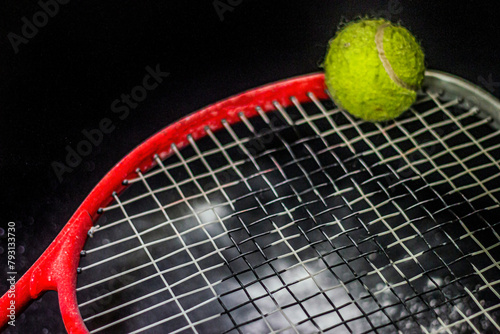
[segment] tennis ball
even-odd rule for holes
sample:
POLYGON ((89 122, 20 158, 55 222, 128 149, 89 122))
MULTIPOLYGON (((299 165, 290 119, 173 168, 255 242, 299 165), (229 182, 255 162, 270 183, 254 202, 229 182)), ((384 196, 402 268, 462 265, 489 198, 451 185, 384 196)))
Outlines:
POLYGON ((380 121, 394 119, 411 106, 416 99, 417 91, 421 85, 425 74, 424 54, 419 44, 411 33, 405 28, 382 19, 363 19, 349 23, 340 30, 330 42, 324 65, 326 84, 334 100, 338 106, 356 116, 369 121, 380 121))

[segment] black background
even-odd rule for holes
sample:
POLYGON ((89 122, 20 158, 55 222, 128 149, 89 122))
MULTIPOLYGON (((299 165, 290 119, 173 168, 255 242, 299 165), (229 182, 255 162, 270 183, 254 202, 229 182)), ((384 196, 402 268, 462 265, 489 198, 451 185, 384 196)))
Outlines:
MULTIPOLYGON (((361 15, 382 16, 401 23, 416 35, 424 48, 428 67, 452 73, 479 85, 500 98, 500 7, 497 2, 477 1, 303 1, 219 0, 232 8, 219 16, 212 1, 94 1, 72 1, 59 7, 59 12, 15 53, 8 36, 11 32, 22 37, 23 16, 33 23, 33 15, 42 10, 35 0, 2 1, 0 12, 0 227, 0 272, 0 293, 6 292, 6 226, 8 221, 16 221, 17 270, 20 275, 40 256, 93 187, 115 163, 145 139, 175 120, 206 105, 255 86, 297 75, 318 71, 329 39, 334 35, 339 23, 351 20, 361 15), (116 127, 72 172, 65 173, 61 183, 50 165, 54 161, 65 162, 67 145, 74 148, 85 138, 81 131, 97 128, 102 118, 110 118, 116 127), (141 83, 146 73, 145 66, 157 67, 171 74, 121 121, 111 110, 111 102, 141 83)), ((64 333, 55 293, 48 293, 18 317, 15 329, 9 328, 10 333, 64 333)))

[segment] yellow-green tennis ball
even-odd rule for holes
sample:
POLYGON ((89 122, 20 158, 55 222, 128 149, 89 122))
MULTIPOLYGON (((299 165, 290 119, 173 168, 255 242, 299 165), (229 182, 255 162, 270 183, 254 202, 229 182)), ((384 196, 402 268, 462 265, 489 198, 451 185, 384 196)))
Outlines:
POLYGON ((348 24, 331 40, 324 64, 326 84, 337 105, 356 116, 369 121, 379 121, 393 119, 409 108, 416 100, 417 92, 423 81, 425 70, 423 51, 413 35, 405 28, 391 23, 383 19, 362 19, 348 24))

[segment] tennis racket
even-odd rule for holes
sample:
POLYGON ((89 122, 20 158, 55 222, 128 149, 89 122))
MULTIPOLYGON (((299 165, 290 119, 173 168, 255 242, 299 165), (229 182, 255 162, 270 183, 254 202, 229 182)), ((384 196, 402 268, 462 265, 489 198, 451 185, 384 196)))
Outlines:
MULTIPOLYGON (((500 331, 500 102, 481 89, 455 76, 429 70, 415 105, 399 119, 383 123, 369 123, 358 120, 336 107, 325 88, 323 73, 289 79, 242 93, 189 115, 145 141, 121 161, 97 185, 43 255, 16 284, 15 305, 17 313, 46 290, 57 290, 63 321, 69 333, 491 333, 500 331)), ((1 326, 7 323, 11 300, 6 293, 0 300, 1 326)))

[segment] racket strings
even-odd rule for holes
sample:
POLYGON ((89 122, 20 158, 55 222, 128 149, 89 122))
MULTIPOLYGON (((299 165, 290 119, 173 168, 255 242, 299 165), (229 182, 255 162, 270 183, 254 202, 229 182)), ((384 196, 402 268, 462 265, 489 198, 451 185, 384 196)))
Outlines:
MULTIPOLYGON (((388 142, 382 145, 379 149, 381 150, 389 146, 394 146, 400 142, 406 140, 406 138, 402 136, 391 141, 388 137, 388 142)), ((376 164, 383 164, 405 156, 401 151, 398 155, 394 155, 379 162, 376 164)), ((393 125, 367 134, 366 137, 369 137, 382 134, 386 131, 394 127, 393 125)), ((455 121, 452 119, 446 119, 440 123, 429 126, 429 129, 439 126, 449 125, 455 121)), ((483 141, 490 139, 497 134, 493 133, 478 140, 476 145, 482 150, 484 150, 480 144, 483 141)), ((360 136, 349 140, 347 143, 342 143, 337 146, 343 146, 355 143, 364 139, 360 136)), ((478 112, 473 110, 462 114, 456 119, 459 120, 477 113, 478 112)), ((124 202, 126 204, 141 199, 150 195, 144 192, 142 195, 124 202)), ((438 140, 428 141, 420 145, 422 149, 436 144, 438 140)), ((155 189, 153 193, 167 191, 176 185, 170 185, 163 188, 155 189)), ((447 140, 457 134, 461 133, 461 129, 449 134, 443 139, 447 140)), ((220 151, 225 152, 225 150, 238 144, 235 143, 231 143, 224 147, 219 147, 220 151)), ((217 173, 222 172, 232 167, 228 165, 221 167, 215 171, 217 173)), ((473 124, 473 126, 478 126, 490 121, 491 120, 485 119, 473 124)), ((160 170, 155 170, 147 175, 146 177, 151 177, 163 171, 160 170)), ((177 182, 179 186, 189 183, 191 179, 186 179, 177 182)), ((411 167, 411 164, 401 165, 399 172, 411 167)), ((414 161, 412 165, 417 165, 425 162, 425 158, 418 161, 414 161)), ((207 177, 208 173, 196 175, 196 179, 207 177)), ((115 209, 118 205, 112 205, 107 208, 104 208, 105 212, 107 210, 115 209)), ((141 180, 138 178, 130 180, 126 181, 131 184, 141 180)), ((474 145, 474 142, 467 142, 462 145, 464 147, 474 145)), ((337 127, 341 130, 353 127, 348 125, 337 127)), ((196 156, 186 159, 188 163, 197 159, 197 157, 196 156)), ((488 150, 494 150, 499 148, 500 144, 488 148, 488 150)), ((171 168, 177 167, 181 165, 180 161, 179 163, 172 163, 171 168)), ((100 228, 104 229, 114 226, 114 224, 108 224, 100 228)), ((436 168, 427 171, 421 176, 434 172, 436 168)), ((367 150, 363 155, 366 155, 374 153, 374 151, 367 150)), ((436 158, 440 155, 445 154, 447 151, 443 151, 436 154, 436 158)), ((361 154, 357 154, 349 159, 357 159, 361 154)), ((213 154, 215 150, 204 153, 204 155, 213 154)), ((242 139, 242 143, 248 142, 250 140, 247 138, 242 139)), ((150 212, 141 212, 137 217, 141 215, 146 215, 150 212)), ((126 220, 119 220, 114 223, 117 224, 124 222, 126 220)), ((210 192, 216 191, 219 189, 214 188, 208 191, 210 192)), ((470 156, 463 161, 474 158, 474 156, 470 156)), ((401 124, 407 123, 409 120, 403 120, 401 124)), ((203 195, 200 194, 198 195, 194 195, 195 198, 203 195)), ((171 207, 177 204, 179 203, 171 203, 171 207)), ((428 129, 424 128, 420 132, 426 131, 428 129)), ((456 100, 455 103, 449 103, 456 106, 456 100)), ((436 112, 436 110, 430 110, 430 112, 436 112)), ((242 160, 237 164, 243 164, 242 160)), ((418 135, 418 132, 414 134, 414 136, 418 135)), ((482 165, 483 168, 488 166, 482 165)), ((457 164, 460 162, 456 162, 453 164, 457 164)), ((476 152, 476 155, 481 152, 476 152)), ((229 184, 225 186, 232 186, 229 184)), ((194 198, 188 198, 189 200, 194 198)), ((445 182, 444 180, 440 182, 445 182)))
MULTIPOLYGON (((419 235, 425 242, 425 240, 420 232, 412 223, 410 219, 406 216, 404 212, 396 203, 393 204, 398 208, 399 212, 399 213, 405 217, 405 221, 409 222, 413 228, 419 235)), ((371 144, 370 144, 371 150, 379 156, 379 158, 383 159, 378 150, 371 144)), ((369 167, 364 164, 362 159, 360 158, 361 164, 362 162, 366 169, 370 174, 372 178, 374 175, 371 171, 369 167)), ((354 126, 358 132, 361 138, 363 138, 363 132, 359 130, 355 123, 351 121, 351 122, 354 126)), ((407 252, 410 256, 411 257, 415 257, 407 247, 404 247, 407 252)), ((419 261, 415 261, 423 272, 428 275, 428 273, 426 273, 424 268, 417 262, 419 261)), ((439 289, 442 293, 442 291, 437 284, 433 281, 431 277, 429 277, 432 282, 439 289)), ((406 187, 410 194, 414 194, 411 190, 406 187)), ((445 265, 447 264, 440 258, 442 264, 445 265)), ((428 245, 431 251, 432 249, 428 243, 427 242, 427 247, 428 245)), ((371 207, 376 211, 377 211, 376 207, 371 207)), ((389 248, 393 245, 390 245, 386 248, 389 248)), ((428 308, 432 310, 432 308, 431 308, 427 305, 428 308)), ((370 143, 368 140, 364 142, 370 143)), ((317 130, 318 135, 321 135, 317 130)), ((344 142, 347 142, 344 137, 344 142)), ((382 189, 386 189, 382 186, 381 187, 382 189)), ((411 286, 410 282, 407 283, 411 286)), ((414 290, 417 295, 419 294, 414 290)), ((439 315, 438 317, 436 313, 436 317, 439 318, 439 315)), ((339 164, 342 164, 341 160, 339 164)), ((412 239, 415 236, 411 236, 412 239)), ((350 240, 354 243, 355 245, 354 241, 350 240)), ((422 301, 425 303, 424 299, 422 301)), ((323 111, 322 107, 321 110, 323 111)), ((362 193, 361 190, 360 193, 362 193)), ((401 299, 400 302, 402 302, 401 299)), ((347 170, 346 173, 347 175, 347 170)), ((392 197, 391 200, 392 202, 392 197)))
MULTIPOLYGON (((314 184, 311 180, 306 171, 299 160, 286 142, 280 135, 278 131, 275 131, 271 124, 271 128, 276 134, 276 135, 281 141, 283 145, 296 163, 300 170, 307 180, 308 185, 314 192, 316 196, 325 207, 328 208, 325 200, 317 190, 314 184)), ((363 309, 349 291, 343 286, 345 291, 362 315, 367 321, 372 329, 376 329, 372 322, 363 309)), ((311 243, 305 232, 299 227, 300 234, 316 252, 318 256, 317 259, 321 259, 328 268, 328 265, 323 256, 316 248, 315 244, 311 243)), ((328 180, 330 185, 334 186, 336 193, 340 192, 335 183, 327 173, 324 173, 324 168, 318 159, 314 159, 315 164, 317 164, 328 180)), ((315 217, 306 206, 305 209, 309 218, 318 226, 318 230, 322 233, 326 240, 329 240, 328 236, 317 223, 315 217)), ((332 309, 336 311, 341 321, 345 322, 341 313, 336 308, 334 304, 317 283, 318 288, 324 295, 332 307, 332 309)), ((333 128, 335 125, 329 117, 326 111, 319 101, 313 100, 333 128)), ((295 105, 308 124, 312 124, 302 107, 293 99, 295 105)), ((316 126, 311 126, 315 132, 322 140, 326 148, 330 147, 324 139, 324 134, 321 133, 316 126)), ((377 303, 378 306, 387 318, 389 317, 382 306, 369 290, 367 291, 377 303)), ((345 167, 340 159, 334 154, 333 154, 340 167, 341 165, 344 170, 345 175, 349 175, 349 171, 345 167)), ((315 155, 312 149, 306 144, 303 144, 309 154, 308 158, 314 158, 315 155)), ((294 188, 290 183, 290 187, 298 200, 302 203, 302 199, 299 193, 294 188)), ((278 167, 282 176, 285 180, 289 180, 274 158, 271 157, 273 161, 278 167)), ((269 126, 270 124, 269 119, 258 109, 260 115, 269 126)), ((357 246, 355 241, 347 234, 348 237, 353 246, 357 246)), ((339 281, 341 281, 334 271, 330 270, 333 276, 339 281)), ((293 124, 290 117, 285 117, 285 118, 289 124, 293 124)), ((340 195, 344 201, 345 205, 349 207, 349 202, 345 200, 345 198, 340 195)), ((283 116, 286 112, 282 108, 278 108, 283 116)), ((348 331, 353 331, 347 323, 345 326, 348 331)), ((332 249, 336 249, 336 247, 330 242, 332 249)), ((332 215, 333 219, 337 220, 336 216, 332 215)), ((319 294, 316 294, 307 298, 311 298, 319 294)), ((350 143, 343 138, 345 143, 350 143)), ((331 311, 328 311, 323 313, 326 314, 331 311)), ((310 320, 310 316, 306 313, 306 314, 310 320)), ((310 97, 314 99, 314 95, 310 97)), ((342 261, 346 264, 348 262, 342 261)), ((297 259, 301 262, 300 258, 297 259)), ((324 329, 318 328, 320 330, 324 329)))
MULTIPOLYGON (((434 137, 435 137, 434 142, 446 143, 446 140, 453 137, 457 133, 462 132, 466 134, 471 141, 471 143, 476 145, 480 152, 486 155, 493 165, 499 167, 498 162, 490 155, 488 151, 498 148, 497 144, 493 148, 484 149, 479 143, 467 130, 467 128, 473 128, 491 121, 491 119, 487 119, 481 122, 474 123, 465 127, 454 117, 450 113, 437 98, 437 94, 428 94, 432 99, 448 117, 448 119, 454 123, 457 126, 458 130, 446 136, 442 139, 438 136, 436 134, 435 130, 424 120, 423 116, 416 114, 416 116, 425 126, 424 128, 433 133, 434 137)), ((468 199, 464 198, 463 202, 455 203, 455 205, 461 204, 470 205, 473 211, 471 214, 478 214, 478 216, 486 225, 485 229, 490 229, 499 241, 500 239, 497 232, 492 227, 487 220, 484 219, 479 213, 480 210, 476 210, 472 204, 472 202, 481 197, 475 197, 472 199, 468 199)), ((445 143, 446 150, 442 152, 451 152, 456 160, 452 163, 445 166, 445 167, 449 167, 455 164, 460 164, 464 169, 464 173, 471 174, 472 170, 468 169, 464 162, 471 159, 470 158, 460 159, 453 153, 456 148, 447 146, 445 143)), ((492 194, 488 189, 486 189, 483 183, 474 175, 475 180, 485 191, 491 198, 492 194)), ((370 146, 373 152, 375 152, 380 159, 382 162, 384 158, 380 153, 369 141, 366 141, 370 146)), ((437 156, 443 155, 441 151, 433 156, 426 155, 427 160, 431 162, 436 160, 437 156)), ((441 200, 446 207, 447 204, 438 192, 434 191, 435 195, 441 200)), ((470 232, 467 227, 463 224, 461 219, 456 214, 455 216, 457 221, 460 221, 467 232, 470 232)), ((426 212, 429 218, 433 218, 433 216, 422 204, 421 206, 426 212)), ((426 242, 425 238, 422 237, 419 230, 412 225, 413 229, 418 233, 424 242, 426 242)), ((403 211, 398 207, 402 215, 405 216, 405 220, 411 224, 411 221, 405 215, 403 211)), ((488 254, 489 258, 491 259, 494 265, 498 266, 498 264, 489 253, 488 254)), ((431 173, 428 172, 418 175, 425 180, 425 177, 431 173)), ((405 184, 405 188, 409 191, 407 193, 414 196, 414 193, 405 184)), ((414 169, 412 161, 407 161, 409 163, 405 166, 414 169)), ((484 251, 489 252, 480 244, 477 239, 474 239, 483 250, 484 251)), ((383 133, 389 144, 391 140, 384 131, 383 133)), ((427 183, 428 188, 432 190, 436 183, 430 185, 427 183)), ((476 170, 487 167, 484 164, 475 169, 476 170)), ((496 202, 496 206, 498 206, 498 198, 493 198, 494 202, 496 202)), ((441 264, 447 266, 445 262, 440 257, 441 264)), ((401 168, 396 172, 392 171, 397 178, 397 172, 401 172, 401 168)), ((414 143, 415 142, 409 134, 405 133, 414 143)), ((398 148, 398 152, 401 157, 403 156, 402 152, 398 148)), ((363 136, 363 132, 357 129, 361 137, 363 136)), ((499 176, 492 175, 488 180, 499 176)), ((459 146, 462 148, 468 144, 464 144, 459 146)), ((369 167, 365 168, 372 174, 369 167)), ((435 169, 439 169, 438 168, 434 162, 435 169)), ((427 242, 427 246, 431 249, 430 245, 427 242)), ((453 185, 451 178, 449 182, 453 185)), ((498 189, 492 191, 497 193, 498 189)), ((444 177, 445 180, 447 177, 441 173, 444 177)), ((362 157, 359 161, 363 162, 362 157)), ((466 113, 461 117, 465 117, 466 113)), ((467 186, 470 187, 475 184, 467 186)), ((376 125, 380 128, 379 124, 376 125)), ((460 174, 455 177, 461 176, 460 174)), ((454 274, 451 270, 450 273, 454 274)), ((477 110, 473 111, 477 113, 477 110)), ((455 188, 454 190, 459 191, 455 188)), ((471 236, 473 236, 472 232, 471 236)))
MULTIPOLYGON (((94 332, 122 325, 129 331, 150 329, 164 324, 174 333, 189 329, 194 332, 206 330, 205 324, 213 322, 226 332, 259 328, 266 332, 291 330, 295 332, 336 329, 348 332, 374 332, 404 330, 409 318, 415 326, 450 328, 465 323, 475 329, 474 319, 483 316, 498 328, 492 313, 497 307, 484 308, 474 295, 489 289, 498 297, 494 282, 486 276, 500 265, 492 254, 500 240, 493 224, 479 215, 487 208, 474 209, 469 198, 482 205, 487 198, 489 210, 498 208, 497 190, 481 177, 464 186, 442 170, 448 167, 435 163, 445 151, 429 152, 425 148, 441 145, 447 150, 463 149, 446 142, 484 124, 480 118, 445 135, 434 130, 459 123, 475 113, 470 111, 457 117, 449 113, 436 122, 428 123, 424 120, 459 102, 453 100, 384 127, 373 125, 368 129, 336 109, 330 110, 311 95, 314 112, 295 102, 295 114, 277 106, 278 121, 260 112, 260 120, 242 118, 243 129, 224 124, 226 136, 208 131, 209 144, 202 149, 191 139, 192 153, 175 151, 175 160, 167 165, 156 157, 160 167, 128 182, 145 188, 105 209, 106 214, 119 210, 123 216, 95 231, 95 237, 105 234, 94 250, 87 250, 88 257, 113 249, 114 255, 82 265, 83 273, 117 262, 122 271, 82 284, 80 277, 78 293, 103 284, 110 291, 88 299, 79 305, 82 312, 95 313, 85 318, 89 328, 97 320, 94 332), (123 302, 115 296, 139 286, 150 285, 157 278, 167 281, 163 286, 123 302), (166 306, 170 315, 126 327, 127 321, 166 306), (154 296, 161 296, 144 308, 106 320, 101 319, 154 296), (472 295, 476 305, 473 315, 464 314, 462 300, 472 295), (151 255, 127 268, 119 258, 128 259, 140 252, 151 255), (461 191, 477 187, 489 190, 483 197, 464 196, 461 191), (158 269, 130 282, 122 278, 152 266, 158 269), (437 313, 441 305, 462 316, 453 321, 437 313), (486 247, 475 234, 492 233, 496 241, 486 247), (144 240, 133 249, 126 244, 163 231, 163 237, 144 240), (154 202, 136 212, 122 209, 146 200, 154 202), (140 228, 134 227, 138 220, 153 217, 154 225, 140 228), (470 290, 463 281, 479 277, 483 284, 470 290), (449 233, 446 229, 457 221, 466 233, 449 233), (482 220, 482 226, 472 229, 465 221, 471 217, 482 220), (201 286, 182 291, 174 291, 194 279, 201 286), (157 245, 164 245, 175 241, 177 246, 152 254, 157 245), (452 266, 464 263, 475 270, 465 274, 452 266), (452 250, 460 256, 452 259, 441 255, 441 249, 452 250), (492 262, 475 266, 473 260, 484 255, 492 262), (197 269, 188 275, 173 275, 192 265, 197 269), (161 194, 176 192, 176 201, 166 201, 161 194), (159 187, 153 180, 159 176, 166 176, 159 187), (124 233, 124 223, 137 232, 124 233), (187 256, 181 263, 175 264, 175 257, 187 256), (475 241, 463 249, 462 240, 475 241), (110 283, 119 280, 119 286, 109 289, 110 283), (422 155, 418 160, 410 155, 415 151, 422 155), (436 169, 424 177, 427 166, 436 169), (429 254, 434 266, 425 266, 429 254), (447 185, 445 194, 435 189, 447 185), (438 274, 451 277, 444 283, 438 274), (190 234, 197 234, 198 240, 190 240, 190 234), (425 319, 429 312, 435 323, 425 319), (282 138, 297 133, 293 140, 282 138), (421 135, 434 139, 421 140, 421 135), (421 288, 424 278, 428 286, 421 288)), ((496 147, 482 144, 499 136, 497 131, 478 138, 473 145, 494 164, 488 167, 467 170, 467 175, 495 165, 496 147)), ((435 100, 430 94, 420 101, 424 104, 435 100)), ((452 158, 461 159, 460 168, 468 165, 456 153, 452 158)), ((498 172, 489 178, 498 182, 498 172)))

